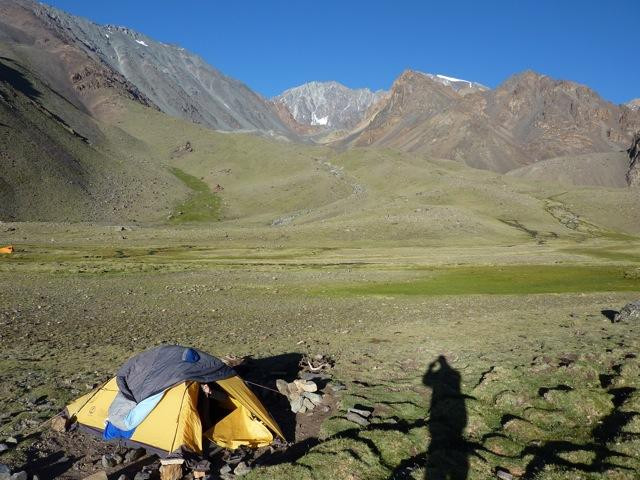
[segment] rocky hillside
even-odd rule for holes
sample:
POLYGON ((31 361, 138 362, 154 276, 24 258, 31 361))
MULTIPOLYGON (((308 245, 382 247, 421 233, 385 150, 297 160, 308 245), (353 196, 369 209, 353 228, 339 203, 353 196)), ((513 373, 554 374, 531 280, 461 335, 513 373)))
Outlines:
POLYGON ((626 104, 626 106, 633 110, 640 110, 640 98, 635 98, 637 99, 632 100, 626 104))
MULTIPOLYGON (((51 50, 46 40, 49 35, 59 37, 65 45, 81 50, 87 56, 98 60, 101 66, 115 72, 136 88, 138 92, 165 113, 219 130, 257 130, 278 135, 290 135, 291 131, 280 119, 270 103, 239 81, 226 76, 209 65, 200 57, 177 46, 161 43, 128 28, 108 25, 102 26, 51 7, 28 0, 1 0, 0 5, 4 20, 0 34, 18 44, 42 43, 45 50, 51 50), (21 18, 30 14, 34 17, 30 22, 16 22, 15 17, 21 18)), ((76 81, 80 81, 92 72, 75 72, 76 81)))
POLYGON ((627 151, 628 152, 630 161, 629 166, 629 170, 627 174, 627 179, 629 186, 640 186, 640 133, 636 133, 634 137, 630 147, 627 151))
POLYGON ((367 88, 357 89, 351 89, 335 81, 329 82, 312 82, 287 90, 280 95, 272 99, 274 103, 285 106, 295 121, 302 125, 323 127, 334 130, 349 129, 355 127, 364 117, 366 112, 371 106, 385 95, 383 91, 373 92, 367 88))
POLYGON ((513 76, 496 89, 472 92, 462 94, 425 74, 408 70, 395 81, 385 103, 364 126, 341 141, 342 145, 353 146, 377 145, 427 153, 434 156, 461 161, 475 167, 504 172, 541 160, 560 156, 626 150, 634 132, 640 128, 640 113, 607 102, 591 89, 573 82, 556 80, 530 71, 513 76))

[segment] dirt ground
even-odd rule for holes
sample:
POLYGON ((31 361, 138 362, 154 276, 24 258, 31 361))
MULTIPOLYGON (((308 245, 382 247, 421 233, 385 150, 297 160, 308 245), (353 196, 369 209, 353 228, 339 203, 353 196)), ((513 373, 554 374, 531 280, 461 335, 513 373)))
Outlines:
MULTIPOLYGON (((308 251, 270 250, 254 255, 203 248, 186 256, 124 250, 107 245, 53 247, 41 243, 0 264, 0 443, 13 436, 18 442, 0 454, 0 461, 39 477, 79 479, 100 468, 100 456, 118 447, 78 433, 55 434, 40 425, 68 403, 111 375, 130 355, 164 342, 191 345, 217 355, 251 356, 241 374, 272 389, 277 378, 295 379, 302 355, 325 354, 336 360, 330 378, 346 387, 327 396, 327 409, 293 416, 279 394, 255 387, 293 444, 286 451, 263 452, 246 478, 383 479, 418 478, 493 478, 500 469, 522 479, 601 478, 632 479, 640 475, 640 394, 637 390, 640 370, 638 324, 612 323, 609 313, 640 297, 640 284, 632 278, 638 263, 614 258, 578 257, 562 248, 468 249, 453 257, 449 249, 365 250, 314 255, 308 251), (524 287, 513 293, 516 276, 506 265, 526 270, 533 265, 551 265, 555 291, 528 293, 524 287), (448 294, 450 269, 461 264, 513 276, 509 283, 484 274, 463 293, 448 294), (345 419, 347 408, 357 405, 375 409, 370 426, 362 427, 345 419), (575 281, 584 271, 567 269, 588 266, 602 283, 575 281), (429 290, 430 279, 437 283, 438 290, 429 290)), ((110 478, 132 477, 155 458, 145 457, 135 463, 110 470, 110 478)))

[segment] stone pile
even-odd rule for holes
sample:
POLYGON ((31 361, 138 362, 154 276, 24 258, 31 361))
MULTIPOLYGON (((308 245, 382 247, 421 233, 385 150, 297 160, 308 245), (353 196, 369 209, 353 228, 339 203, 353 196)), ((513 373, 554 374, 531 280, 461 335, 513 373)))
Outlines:
POLYGON ((276 381, 276 386, 278 390, 282 395, 286 396, 290 404, 292 413, 303 413, 311 411, 315 408, 323 403, 323 394, 317 393, 318 389, 317 385, 313 380, 297 379, 290 383, 280 379, 276 381))

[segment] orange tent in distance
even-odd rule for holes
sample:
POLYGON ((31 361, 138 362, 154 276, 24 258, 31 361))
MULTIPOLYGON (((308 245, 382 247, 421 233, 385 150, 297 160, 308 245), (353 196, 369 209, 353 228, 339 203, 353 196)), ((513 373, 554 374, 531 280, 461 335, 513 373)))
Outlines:
POLYGON ((13 246, 9 245, 8 246, 0 247, 0 254, 10 254, 14 252, 14 250, 13 246))

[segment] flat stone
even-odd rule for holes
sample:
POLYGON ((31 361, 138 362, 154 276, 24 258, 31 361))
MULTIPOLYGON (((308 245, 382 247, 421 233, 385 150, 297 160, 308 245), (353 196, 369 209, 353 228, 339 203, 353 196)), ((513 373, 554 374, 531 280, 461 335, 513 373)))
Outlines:
POLYGON ((18 442, 17 438, 13 437, 9 437, 5 439, 5 443, 10 444, 16 445, 18 442))
POLYGON ((109 480, 105 471, 101 471, 84 478, 84 480, 109 480))
POLYGON ((285 380, 281 379, 277 379, 276 382, 276 387, 279 392, 283 395, 288 396, 289 392, 288 388, 288 384, 285 380))
POLYGON ((346 419, 355 423, 363 427, 365 427, 369 425, 369 421, 361 416, 353 412, 348 412, 346 416, 346 419))
POLYGON ((251 468, 244 462, 240 462, 235 468, 233 472, 236 476, 243 476, 247 474, 251 471, 251 468))
POLYGON ((496 473, 496 477, 501 479, 502 480, 513 480, 513 475, 510 473, 506 471, 502 470, 498 470, 496 473))
POLYGON ((311 401, 314 405, 318 405, 322 403, 323 399, 322 395, 315 393, 310 392, 306 392, 302 395, 306 398, 311 401))
POLYGON ((291 407, 291 411, 294 413, 298 413, 302 407, 303 405, 303 397, 299 396, 298 397, 292 400, 290 405, 291 407))
POLYGON ((369 410, 361 409, 353 407, 348 409, 348 412, 351 412, 361 416, 361 417, 368 418, 372 415, 372 410, 369 410))
POLYGON ((297 387, 299 391, 304 392, 316 392, 318 388, 316 384, 312 381, 308 380, 295 379, 294 383, 297 387))

